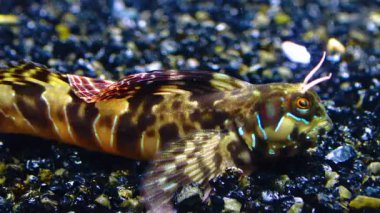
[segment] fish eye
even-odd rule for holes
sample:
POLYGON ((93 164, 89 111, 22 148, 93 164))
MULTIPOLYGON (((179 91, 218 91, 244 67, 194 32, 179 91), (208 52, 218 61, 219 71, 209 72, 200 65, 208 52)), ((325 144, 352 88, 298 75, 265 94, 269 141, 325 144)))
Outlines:
POLYGON ((310 103, 309 99, 308 99, 304 97, 299 97, 298 99, 297 97, 296 104, 297 108, 302 109, 309 109, 311 104, 310 103))

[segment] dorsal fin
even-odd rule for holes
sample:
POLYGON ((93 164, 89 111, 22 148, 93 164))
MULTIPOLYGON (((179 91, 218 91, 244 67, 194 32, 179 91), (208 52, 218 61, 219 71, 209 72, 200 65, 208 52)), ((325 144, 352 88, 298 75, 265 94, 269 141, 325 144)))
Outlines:
POLYGON ((96 79, 82 76, 74 75, 68 74, 70 75, 67 75, 70 85, 75 94, 80 98, 88 103, 95 102, 98 98, 102 91, 114 83, 113 81, 96 79))
POLYGON ((158 94, 162 95, 171 94, 181 94, 185 92, 191 92, 195 94, 204 94, 208 92, 223 91, 229 91, 241 88, 246 87, 248 83, 223 74, 204 71, 187 71, 165 70, 157 70, 159 71, 154 71, 130 75, 104 89, 98 96, 98 100, 105 100, 115 98, 127 98, 134 97, 140 94, 144 95, 149 94, 158 94))

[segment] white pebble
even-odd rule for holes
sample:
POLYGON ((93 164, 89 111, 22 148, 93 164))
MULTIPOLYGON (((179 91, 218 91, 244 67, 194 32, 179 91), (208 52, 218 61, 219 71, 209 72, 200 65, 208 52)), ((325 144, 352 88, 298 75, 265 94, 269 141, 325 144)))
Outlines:
POLYGON ((310 54, 304 46, 300 45, 290 41, 286 41, 282 43, 281 46, 283 52, 287 57, 289 59, 292 61, 297 63, 308 64, 310 63, 311 56, 310 54))

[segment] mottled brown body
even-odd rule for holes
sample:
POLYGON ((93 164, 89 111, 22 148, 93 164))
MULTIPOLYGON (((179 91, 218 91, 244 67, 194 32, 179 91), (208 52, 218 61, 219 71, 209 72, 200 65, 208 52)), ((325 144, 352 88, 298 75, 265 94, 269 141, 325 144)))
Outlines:
MULTIPOLYGON (((134 86, 133 89, 115 94, 105 94, 100 102, 88 103, 77 96, 70 85, 67 75, 47 71, 45 68, 30 63, 5 70, 0 70, 0 104, 0 118, 1 132, 33 135, 64 142, 94 150, 107 152, 135 159, 152 159, 162 143, 177 140, 194 131, 205 129, 223 129, 230 119, 231 115, 225 106, 232 105, 225 103, 229 99, 227 91, 235 88, 222 88, 226 85, 216 85, 220 89, 215 89, 210 85, 211 75, 206 80, 204 75, 195 83, 196 89, 182 81, 175 81, 162 85, 162 82, 152 82, 150 86, 144 87, 134 86)), ((193 81, 197 81, 197 74, 195 71, 193 81)))
POLYGON ((144 180, 142 188, 145 203, 148 209, 164 212, 171 211, 170 197, 180 185, 196 182, 207 185, 208 180, 223 172, 227 167, 239 167, 248 175, 254 170, 258 161, 266 161, 294 155, 315 145, 318 134, 331 130, 331 122, 317 94, 311 87, 330 78, 331 75, 307 82, 320 66, 321 62, 305 79, 304 83, 296 84, 277 84, 253 85, 225 75, 207 72, 156 71, 131 75, 117 82, 93 79, 79 76, 54 73, 41 66, 29 62, 0 70, 0 132, 33 135, 64 142, 93 150, 106 152, 139 160, 153 160, 144 180))

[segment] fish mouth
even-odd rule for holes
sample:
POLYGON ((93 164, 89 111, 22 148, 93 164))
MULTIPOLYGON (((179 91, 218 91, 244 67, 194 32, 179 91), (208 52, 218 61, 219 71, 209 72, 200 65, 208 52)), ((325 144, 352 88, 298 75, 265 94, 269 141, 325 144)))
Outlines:
POLYGON ((329 117, 323 121, 320 121, 316 127, 306 133, 306 138, 309 140, 317 142, 316 141, 318 136, 320 136, 324 135, 328 132, 332 130, 333 125, 331 120, 329 117))

